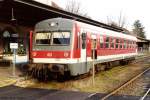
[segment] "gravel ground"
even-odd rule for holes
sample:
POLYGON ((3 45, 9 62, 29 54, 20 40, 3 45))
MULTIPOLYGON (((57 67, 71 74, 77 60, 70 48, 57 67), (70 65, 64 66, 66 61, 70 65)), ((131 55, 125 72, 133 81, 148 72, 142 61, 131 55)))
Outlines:
POLYGON ((139 96, 143 96, 148 89, 149 87, 150 89, 149 84, 150 86, 150 71, 149 71, 143 75, 132 83, 130 84, 126 87, 120 91, 119 92, 118 94, 130 95, 139 96))

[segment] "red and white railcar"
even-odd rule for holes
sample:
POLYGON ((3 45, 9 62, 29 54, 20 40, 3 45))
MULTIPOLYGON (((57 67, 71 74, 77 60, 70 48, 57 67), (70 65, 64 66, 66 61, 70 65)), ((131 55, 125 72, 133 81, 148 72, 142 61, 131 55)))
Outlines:
POLYGON ((129 59, 134 57, 137 55, 136 44, 137 38, 133 36, 110 30, 95 26, 80 22, 73 20, 62 18, 52 18, 54 19, 50 19, 42 21, 36 24, 35 29, 31 35, 30 36, 30 43, 31 47, 30 48, 32 63, 40 65, 50 69, 51 72, 58 72, 64 74, 65 72, 69 72, 72 76, 80 75, 81 74, 88 73, 92 68, 92 59, 93 55, 92 51, 95 51, 95 55, 94 53, 95 59, 95 64, 105 63, 115 61, 129 59))

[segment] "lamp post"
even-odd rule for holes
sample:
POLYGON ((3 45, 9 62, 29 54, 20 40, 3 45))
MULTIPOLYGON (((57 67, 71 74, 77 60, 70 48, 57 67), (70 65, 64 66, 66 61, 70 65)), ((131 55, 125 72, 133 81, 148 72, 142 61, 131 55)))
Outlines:
MULTIPOLYGON (((16 68, 16 49, 18 49, 18 43, 10 43, 10 47, 13 51, 13 66, 12 73, 13 77, 16 77, 16 72, 15 74, 16 68)), ((15 25, 16 27, 17 21, 14 16, 14 8, 12 6, 11 13, 11 23, 14 27, 15 25)))
POLYGON ((16 68, 16 49, 13 49, 13 77, 17 76, 16 75, 15 70, 16 70, 15 66, 16 68))
POLYGON ((95 60, 95 51, 93 47, 93 64, 92 68, 93 66, 92 70, 93 68, 92 75, 92 81, 93 87, 95 84, 95 77, 94 79, 95 75, 95 68, 94 64, 95 60))

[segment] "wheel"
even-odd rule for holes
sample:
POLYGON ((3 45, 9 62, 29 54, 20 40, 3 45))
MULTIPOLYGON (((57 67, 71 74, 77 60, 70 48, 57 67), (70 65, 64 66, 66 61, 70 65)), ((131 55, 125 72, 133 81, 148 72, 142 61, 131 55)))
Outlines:
POLYGON ((67 80, 69 80, 71 77, 70 71, 65 71, 64 74, 64 78, 67 80))
POLYGON ((57 75, 57 80, 60 82, 64 82, 65 80, 64 79, 64 75, 61 75, 59 72, 57 75))

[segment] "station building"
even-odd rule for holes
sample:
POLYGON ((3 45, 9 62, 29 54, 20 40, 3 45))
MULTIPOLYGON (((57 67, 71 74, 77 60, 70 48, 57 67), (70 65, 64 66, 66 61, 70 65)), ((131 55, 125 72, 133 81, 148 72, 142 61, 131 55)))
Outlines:
POLYGON ((139 37, 137 37, 138 41, 137 42, 138 52, 150 52, 150 40, 139 37))
MULTIPOLYGON (((120 28, 115 27, 107 25, 103 23, 78 15, 65 11, 58 6, 55 2, 51 2, 50 5, 51 6, 41 3, 40 3, 35 0, 0 0, 0 43, 0 58, 4 60, 11 59, 12 51, 12 50, 10 47, 10 43, 17 42, 19 47, 18 47, 17 51, 17 55, 20 56, 26 56, 28 55, 29 49, 29 32, 33 30, 36 23, 38 22, 46 19, 60 17, 72 19, 90 24, 108 29, 120 32, 123 30, 120 28)), ((51 0, 49 1, 53 1, 55 0, 51 0)), ((25 58, 28 59, 27 57, 25 58)))

